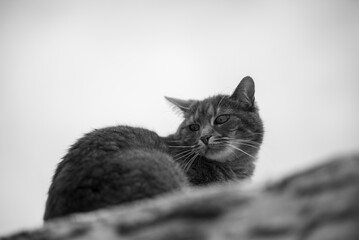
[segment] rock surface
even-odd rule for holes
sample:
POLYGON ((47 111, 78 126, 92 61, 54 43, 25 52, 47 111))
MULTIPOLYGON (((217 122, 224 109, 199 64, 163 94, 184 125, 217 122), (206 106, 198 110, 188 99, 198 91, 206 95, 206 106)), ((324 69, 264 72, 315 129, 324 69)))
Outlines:
POLYGON ((272 184, 256 188, 248 184, 227 184, 198 189, 190 189, 180 192, 148 201, 98 211, 86 214, 79 214, 47 223, 41 228, 31 231, 24 231, 11 236, 0 238, 4 240, 55 240, 69 239, 73 240, 88 239, 99 239, 103 240, 122 239, 137 240, 144 239, 148 240, 217 239, 239 239, 313 240, 359 240, 359 155, 339 157, 314 168, 298 173, 272 184))

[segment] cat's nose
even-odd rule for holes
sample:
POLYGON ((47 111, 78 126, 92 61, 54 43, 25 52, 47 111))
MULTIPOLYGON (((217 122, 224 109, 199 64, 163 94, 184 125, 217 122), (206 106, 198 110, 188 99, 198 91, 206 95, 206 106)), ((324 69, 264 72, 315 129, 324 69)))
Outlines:
POLYGON ((213 136, 209 135, 205 135, 205 136, 200 137, 200 140, 206 145, 208 145, 209 139, 213 136))

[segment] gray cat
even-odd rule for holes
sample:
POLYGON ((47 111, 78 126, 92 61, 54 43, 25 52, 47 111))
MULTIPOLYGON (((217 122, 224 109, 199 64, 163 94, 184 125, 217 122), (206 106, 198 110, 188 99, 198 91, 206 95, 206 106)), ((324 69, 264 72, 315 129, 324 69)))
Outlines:
POLYGON ((44 217, 44 221, 74 213, 91 211, 101 208, 153 197, 192 185, 203 185, 215 182, 221 182, 248 178, 253 174, 254 162, 263 138, 263 126, 254 101, 254 81, 249 77, 245 77, 231 96, 221 95, 208 98, 201 101, 166 98, 175 106, 183 112, 184 119, 175 134, 162 138, 154 132, 145 129, 126 126, 109 127, 92 131, 80 139, 72 146, 57 167, 48 194, 44 217))

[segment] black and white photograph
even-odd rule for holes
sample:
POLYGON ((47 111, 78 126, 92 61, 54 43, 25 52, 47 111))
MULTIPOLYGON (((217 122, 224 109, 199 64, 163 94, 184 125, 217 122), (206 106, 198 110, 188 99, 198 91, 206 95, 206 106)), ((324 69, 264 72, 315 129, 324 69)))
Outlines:
POLYGON ((292 0, 221 0, 132 0, 0 0, 0 239, 8 240, 63 239, 144 239, 148 240, 197 239, 258 239, 359 240, 359 37, 359 0, 292 0))

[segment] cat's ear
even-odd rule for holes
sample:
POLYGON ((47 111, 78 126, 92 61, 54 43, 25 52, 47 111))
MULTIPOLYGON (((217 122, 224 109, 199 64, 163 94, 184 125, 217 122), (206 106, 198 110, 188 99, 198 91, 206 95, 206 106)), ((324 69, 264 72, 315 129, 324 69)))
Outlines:
POLYGON ((238 102, 245 108, 250 109, 254 107, 255 98, 254 93, 255 95, 255 85, 253 80, 251 77, 247 76, 248 77, 243 78, 237 87, 234 92, 230 97, 232 99, 238 102))
POLYGON ((192 100, 183 100, 169 97, 165 96, 165 99, 171 103, 174 107, 182 111, 183 112, 188 112, 190 109, 190 107, 193 102, 192 100))

